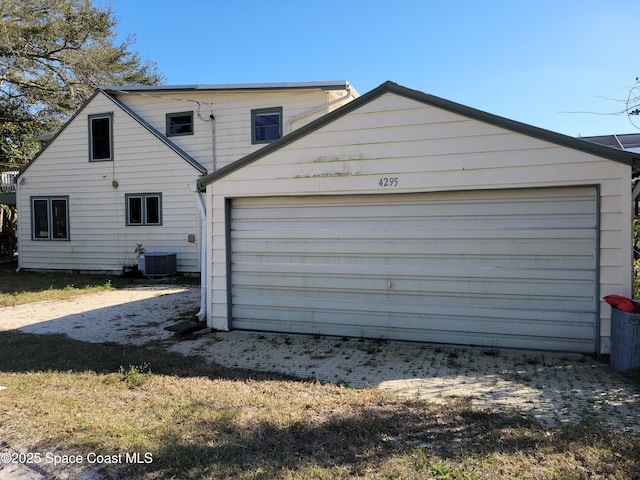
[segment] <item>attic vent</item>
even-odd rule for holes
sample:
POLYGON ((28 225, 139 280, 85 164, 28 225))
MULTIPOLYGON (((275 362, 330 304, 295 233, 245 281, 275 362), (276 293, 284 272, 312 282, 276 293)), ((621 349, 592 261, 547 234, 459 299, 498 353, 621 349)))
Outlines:
POLYGON ((173 275, 177 273, 176 264, 176 253, 160 252, 148 252, 141 256, 140 261, 142 268, 139 267, 144 275, 150 277, 160 277, 173 275))

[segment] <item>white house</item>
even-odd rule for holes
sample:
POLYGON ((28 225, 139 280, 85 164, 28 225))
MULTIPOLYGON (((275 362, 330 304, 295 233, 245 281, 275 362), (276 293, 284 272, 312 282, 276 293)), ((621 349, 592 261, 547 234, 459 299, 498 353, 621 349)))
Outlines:
POLYGON ((610 308, 599 299, 608 294, 632 295, 631 174, 640 164, 638 155, 518 123, 388 82, 370 92, 257 151, 202 177, 197 184, 206 195, 208 251, 205 265, 207 325, 218 330, 239 329, 355 336, 504 347, 533 348, 581 352, 609 351, 610 308))
POLYGON ((148 251, 172 252, 176 254, 177 270, 184 273, 200 272, 200 217, 196 195, 190 189, 199 177, 225 166, 352 100, 357 94, 346 81, 326 82, 175 86, 105 87, 98 90, 52 139, 47 137, 46 146, 18 177, 19 242, 19 268, 30 270, 69 270, 117 273, 136 260, 135 248, 139 243, 148 251))

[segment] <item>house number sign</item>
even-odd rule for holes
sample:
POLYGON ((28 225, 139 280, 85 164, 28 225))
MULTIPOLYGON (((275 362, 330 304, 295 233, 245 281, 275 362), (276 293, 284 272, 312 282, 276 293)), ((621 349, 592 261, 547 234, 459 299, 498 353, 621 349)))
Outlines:
POLYGON ((399 185, 399 181, 398 177, 381 177, 378 183, 379 187, 384 188, 393 188, 398 186, 399 185))

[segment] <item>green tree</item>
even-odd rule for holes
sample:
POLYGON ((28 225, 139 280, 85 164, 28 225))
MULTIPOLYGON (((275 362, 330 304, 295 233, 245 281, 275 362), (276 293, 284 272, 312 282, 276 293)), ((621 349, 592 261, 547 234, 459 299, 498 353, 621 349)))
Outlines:
POLYGON ((163 80, 154 63, 142 60, 138 53, 129 50, 135 39, 129 36, 124 42, 117 43, 115 32, 117 21, 110 6, 96 7, 88 0, 0 0, 0 168, 20 166, 30 159, 37 147, 30 139, 42 133, 56 129, 89 97, 98 85, 158 84, 163 80))

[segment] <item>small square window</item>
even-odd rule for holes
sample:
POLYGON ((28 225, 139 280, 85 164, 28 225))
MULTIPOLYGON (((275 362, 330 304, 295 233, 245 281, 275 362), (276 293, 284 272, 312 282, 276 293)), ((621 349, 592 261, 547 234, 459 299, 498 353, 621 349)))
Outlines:
POLYGON ((275 107, 273 108, 252 110, 252 144, 269 143, 282 137, 282 107, 275 107))
POLYGON ((126 205, 126 224, 129 226, 155 225, 162 225, 162 194, 158 193, 146 193, 142 194, 129 194, 125 195, 126 205))
POLYGON ((166 115, 166 135, 168 136, 193 135, 194 131, 193 118, 193 112, 181 112, 179 113, 170 113, 166 115))

